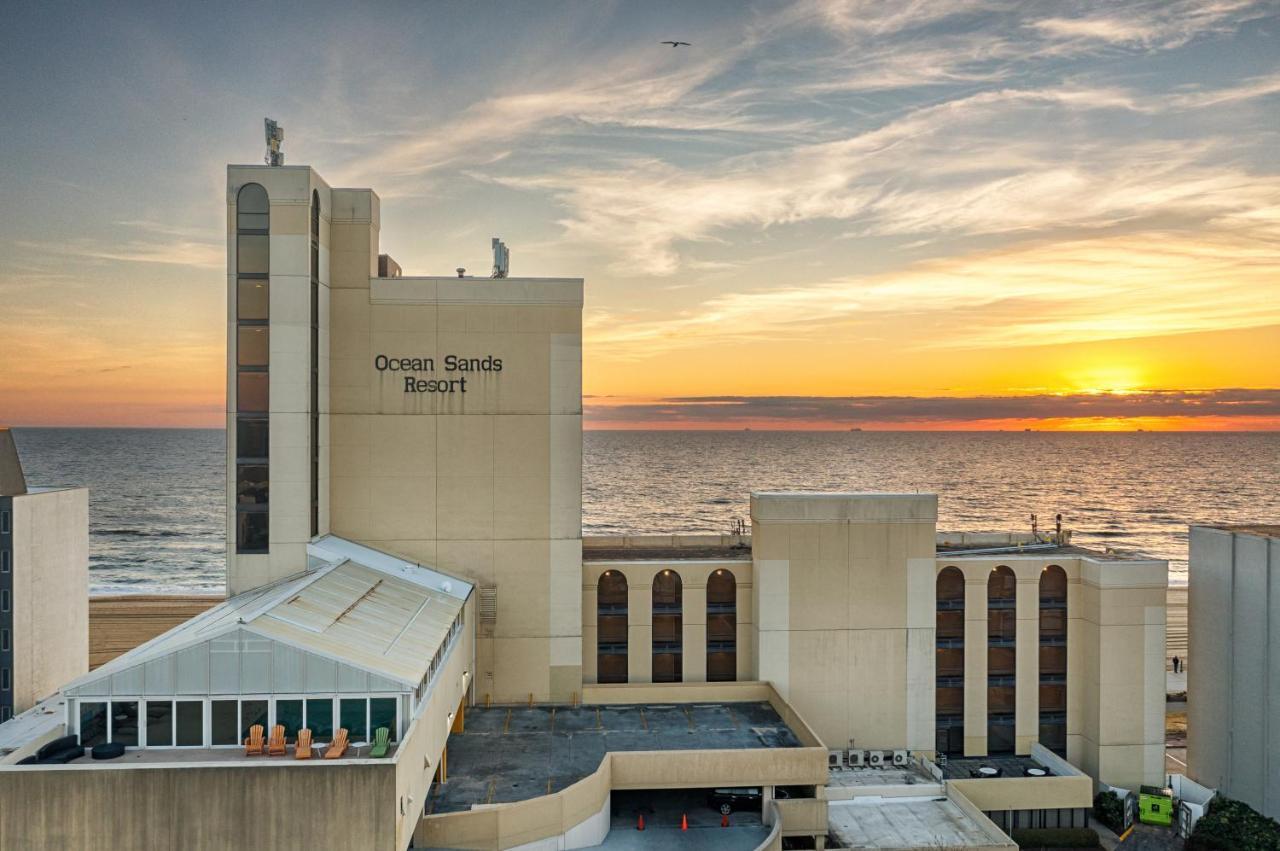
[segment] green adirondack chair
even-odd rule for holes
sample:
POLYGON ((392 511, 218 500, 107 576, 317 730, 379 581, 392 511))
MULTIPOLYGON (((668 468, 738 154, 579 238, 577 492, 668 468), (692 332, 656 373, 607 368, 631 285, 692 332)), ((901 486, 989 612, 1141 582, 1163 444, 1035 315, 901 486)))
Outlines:
POLYGON ((389 746, 389 729, 385 727, 378 727, 375 732, 375 740, 372 748, 370 752, 370 756, 376 758, 386 757, 389 746))

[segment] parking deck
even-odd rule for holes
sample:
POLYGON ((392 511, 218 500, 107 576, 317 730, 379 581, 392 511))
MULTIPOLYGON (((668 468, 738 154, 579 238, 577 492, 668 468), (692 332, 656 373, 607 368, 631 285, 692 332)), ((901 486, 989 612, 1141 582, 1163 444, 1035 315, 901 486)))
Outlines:
POLYGON ((474 805, 519 801, 556 792, 596 771, 606 752, 784 748, 800 747, 802 743, 767 702, 747 703, 584 706, 557 706, 468 708, 463 732, 449 736, 447 783, 433 785, 427 805, 427 814, 463 811, 474 805))

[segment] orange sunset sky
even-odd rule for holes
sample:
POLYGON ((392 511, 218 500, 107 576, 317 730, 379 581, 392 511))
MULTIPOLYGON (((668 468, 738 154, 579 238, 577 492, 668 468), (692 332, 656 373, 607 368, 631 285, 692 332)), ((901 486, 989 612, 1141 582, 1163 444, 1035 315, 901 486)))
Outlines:
POLYGON ((225 163, 259 160, 262 115, 285 125, 287 162, 313 164, 333 186, 373 186, 382 198, 382 247, 414 275, 488 269, 488 237, 500 234, 511 248, 513 275, 584 276, 584 407, 586 428, 1280 430, 1280 15, 1272 2, 1044 2, 1005 7, 961 0, 916 5, 811 0, 796 3, 503 5, 501 28, 472 4, 391 4, 376 17, 336 4, 265 21, 252 10, 35 6, 14 11, 11 67, 0 79, 7 137, 0 158, 0 425, 221 427, 225 396, 225 163), (675 27, 691 48, 661 48, 675 27))

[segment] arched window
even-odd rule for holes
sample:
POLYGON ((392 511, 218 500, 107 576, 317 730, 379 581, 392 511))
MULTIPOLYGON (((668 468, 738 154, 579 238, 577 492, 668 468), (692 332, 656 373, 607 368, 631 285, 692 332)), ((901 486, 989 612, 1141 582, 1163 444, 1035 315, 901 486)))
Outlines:
POLYGON ((269 226, 270 209, 267 192, 260 184, 250 183, 239 189, 236 200, 236 411, 236 553, 264 553, 268 551, 269 533, 269 432, 269 273, 270 269, 269 226))
POLYGON ((965 582, 963 574, 958 568, 951 566, 940 571, 936 580, 936 750, 946 754, 962 754, 964 747, 963 735, 964 721, 964 680, 965 582))
POLYGON ((1015 729, 1016 695, 1016 578, 1010 567, 1000 566, 992 570, 988 580, 988 673, 987 707, 988 715, 988 754, 1014 753, 1016 745, 1015 729))
POLYGON ((682 682, 682 581, 677 573, 669 569, 664 569, 655 576, 652 588, 652 682, 682 682))
POLYGON ((1067 575, 1059 565, 1049 565, 1042 570, 1039 586, 1039 742, 1047 748, 1065 756, 1066 748, 1067 674, 1067 575))
POLYGON ((319 311, 320 289, 319 262, 320 202, 318 191, 313 190, 310 220, 310 388, 309 415, 310 481, 310 526, 312 538, 319 535, 319 514, 320 496, 319 492, 320 460, 319 441, 320 437, 319 386, 319 311))
POLYGON ((597 683, 625 683, 628 679, 628 586, 625 576, 617 570, 607 570, 601 575, 597 585, 597 683))
POLYGON ((724 567, 712 572, 707 584, 707 676, 708 682, 736 681, 737 666, 736 647, 737 628, 736 613, 736 580, 732 572, 724 567))

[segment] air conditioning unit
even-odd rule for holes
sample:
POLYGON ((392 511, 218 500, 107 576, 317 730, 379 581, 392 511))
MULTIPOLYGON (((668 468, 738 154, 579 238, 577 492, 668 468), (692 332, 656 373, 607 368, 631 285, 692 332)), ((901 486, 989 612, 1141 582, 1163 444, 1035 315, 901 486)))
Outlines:
POLYGON ((894 750, 892 757, 893 765, 896 767, 906 767, 909 763, 909 752, 905 750, 894 750))
POLYGON ((867 754, 869 765, 874 768, 880 768, 884 767, 884 753, 881 751, 869 751, 867 754))
POLYGON ((865 751, 850 749, 847 753, 846 763, 849 768, 862 768, 866 766, 865 751))
POLYGON ((844 752, 837 750, 831 750, 828 755, 828 766, 829 770, 842 770, 845 768, 844 761, 844 752))

